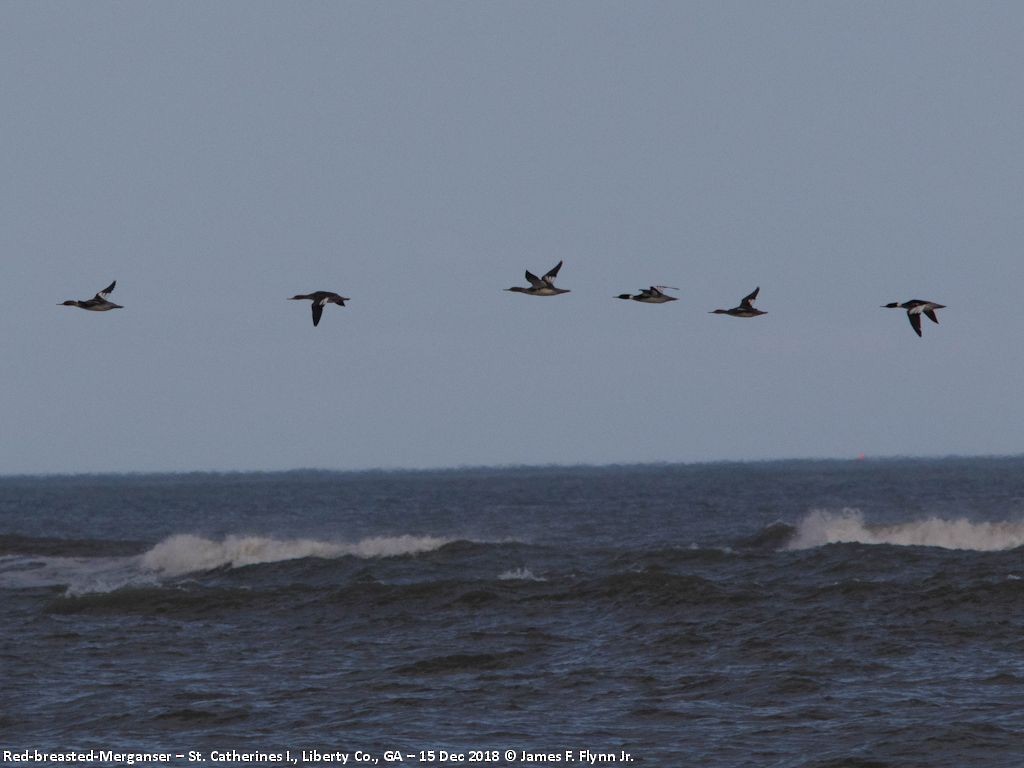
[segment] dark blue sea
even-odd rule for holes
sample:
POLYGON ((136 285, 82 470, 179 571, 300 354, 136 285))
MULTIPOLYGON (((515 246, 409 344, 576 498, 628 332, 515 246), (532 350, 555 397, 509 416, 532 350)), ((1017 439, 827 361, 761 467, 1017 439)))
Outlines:
POLYGON ((843 768, 1024 766, 1024 458, 991 458, 342 473, 322 472, 0 478, 0 750, 4 765, 315 765, 616 765, 843 768))

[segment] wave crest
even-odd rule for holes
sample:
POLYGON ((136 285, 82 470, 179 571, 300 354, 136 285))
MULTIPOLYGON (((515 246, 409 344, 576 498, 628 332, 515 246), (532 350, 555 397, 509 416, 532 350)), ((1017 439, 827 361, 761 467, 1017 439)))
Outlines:
POLYGON ((141 556, 141 565, 144 569, 171 577, 225 567, 232 568, 306 558, 337 558, 347 556, 366 558, 389 557, 417 554, 435 550, 449 543, 449 539, 425 536, 370 537, 355 543, 328 542, 308 539, 283 540, 266 537, 230 535, 219 541, 188 534, 178 534, 163 540, 141 556))
POLYGON ((497 578, 503 581, 530 581, 539 582, 546 581, 546 578, 536 576, 529 568, 522 567, 520 568, 510 569, 503 572, 497 578))
POLYGON ((1002 551, 1024 546, 1024 523, 1007 521, 991 522, 982 521, 974 522, 961 518, 951 520, 934 517, 890 525, 873 525, 866 523, 862 512, 855 509, 844 509, 840 511, 811 510, 797 526, 795 532, 786 549, 807 549, 834 543, 886 544, 901 546, 924 546, 958 550, 987 551, 1002 551))

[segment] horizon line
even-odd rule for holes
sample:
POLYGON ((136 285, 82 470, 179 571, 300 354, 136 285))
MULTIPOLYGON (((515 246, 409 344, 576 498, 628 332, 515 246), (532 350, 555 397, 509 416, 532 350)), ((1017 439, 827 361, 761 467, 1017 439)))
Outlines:
POLYGON ((93 477, 129 477, 203 475, 215 476, 234 475, 313 474, 387 474, 442 473, 482 471, 603 469, 607 468, 692 467, 723 465, 756 465, 790 463, 878 462, 964 460, 1003 460, 1024 458, 1024 452, 1008 454, 883 454, 876 455, 858 454, 854 456, 832 457, 789 457, 750 459, 712 459, 693 461, 636 461, 610 462, 469 464, 411 467, 375 467, 357 468, 297 467, 282 469, 195 469, 173 470, 116 470, 0 473, 0 480, 93 477))

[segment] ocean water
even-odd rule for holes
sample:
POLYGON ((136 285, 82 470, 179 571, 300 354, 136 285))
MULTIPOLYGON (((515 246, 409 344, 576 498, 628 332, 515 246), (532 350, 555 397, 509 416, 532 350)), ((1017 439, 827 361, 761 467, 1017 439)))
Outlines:
POLYGON ((1024 458, 565 468, 472 469, 432 472, 105 476, 0 479, 0 748, 5 764, 52 764, 74 752, 81 764, 120 765, 169 752, 168 764, 405 764, 744 766, 859 767, 1024 766, 1024 458))

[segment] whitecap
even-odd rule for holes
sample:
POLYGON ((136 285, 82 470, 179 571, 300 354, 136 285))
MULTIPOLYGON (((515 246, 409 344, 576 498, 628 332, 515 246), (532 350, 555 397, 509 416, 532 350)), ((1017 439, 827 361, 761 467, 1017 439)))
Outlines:
POLYGON ((544 578, 536 576, 529 568, 518 568, 505 571, 498 576, 498 580, 510 580, 533 581, 541 582, 548 580, 544 578))
POLYGON ((365 558, 392 557, 433 551, 449 543, 450 539, 427 536, 370 537, 354 543, 323 541, 312 539, 278 539, 269 537, 229 535, 219 541, 190 534, 178 534, 163 540, 141 556, 140 563, 144 569, 169 577, 227 567, 232 568, 306 558, 336 558, 346 556, 365 558))
POLYGON ((839 511, 812 510, 797 525, 795 533, 786 549, 806 549, 833 543, 887 544, 902 546, 927 546, 958 550, 987 551, 1004 551, 1024 545, 1024 523, 1007 521, 971 521, 965 518, 947 519, 930 516, 926 518, 895 524, 868 524, 860 510, 844 509, 839 511))
POLYGON ((107 592, 131 585, 153 583, 153 577, 138 573, 137 557, 74 557, 27 555, 17 555, 0 558, 0 589, 29 589, 64 586, 68 595, 96 592, 107 592))

